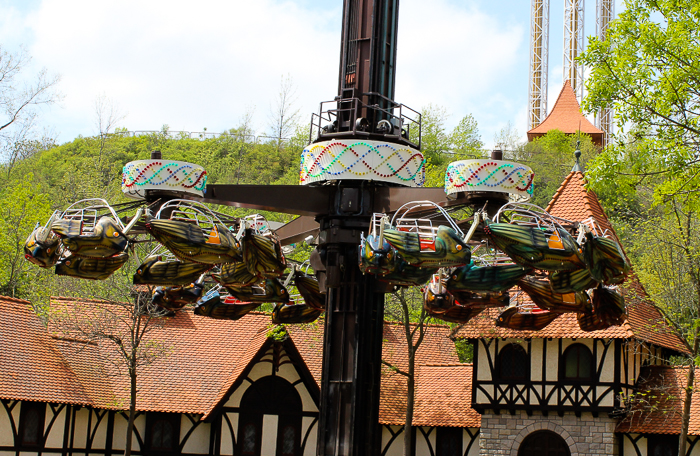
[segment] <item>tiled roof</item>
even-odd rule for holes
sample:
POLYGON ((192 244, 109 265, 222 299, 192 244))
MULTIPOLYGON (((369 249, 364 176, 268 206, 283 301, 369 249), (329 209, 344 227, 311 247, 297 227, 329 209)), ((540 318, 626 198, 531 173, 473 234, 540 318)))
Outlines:
POLYGON ((324 332, 324 320, 322 318, 310 324, 304 325, 289 325, 287 329, 295 346, 304 360, 307 367, 320 388, 323 356, 324 332))
POLYGON ((220 384, 220 389, 214 401, 210 404, 206 413, 201 419, 207 419, 216 408, 224 399, 230 390, 232 385, 237 382, 239 378, 248 365, 253 361, 268 339, 267 328, 261 328, 251 340, 242 353, 238 354, 239 359, 233 370, 224 382, 220 384))
POLYGON ((456 334, 457 338, 471 339, 482 338, 515 338, 519 339, 536 338, 591 338, 595 339, 602 338, 625 339, 633 337, 626 324, 611 327, 605 330, 586 332, 582 331, 579 327, 575 313, 566 313, 561 315, 544 328, 538 331, 528 331, 497 327, 494 323, 497 317, 505 309, 499 308, 487 309, 464 325, 456 334))
MULTIPOLYGON (((169 318, 163 318, 145 338, 145 342, 162 346, 166 354, 150 364, 139 368, 137 406, 140 411, 174 412, 207 415, 222 401, 232 386, 268 340, 269 315, 254 312, 239 321, 216 320, 194 315, 191 310, 184 310, 169 318)), ((0 349, 4 356, 0 375, 0 398, 81 404, 101 408, 122 410, 128 407, 128 379, 125 369, 117 369, 112 362, 116 360, 114 344, 108 341, 88 342, 76 332, 59 331, 55 323, 47 330, 26 301, 0 297, 0 310, 4 323, 0 328, 0 349)), ((445 383, 443 390, 458 394, 459 385, 472 385, 468 377, 471 371, 463 369, 458 363, 453 343, 449 338, 449 327, 442 325, 427 325, 427 333, 417 355, 417 364, 445 364, 440 369, 449 369, 450 381, 445 383)), ((323 320, 309 325, 293 325, 288 327, 291 343, 287 346, 297 350, 315 380, 320 386, 323 342, 323 320)), ((387 424, 403 424, 405 411, 406 377, 383 366, 382 374, 380 421, 387 424)), ((407 369, 407 351, 403 325, 386 322, 384 334, 383 359, 401 370, 407 369)), ((116 314, 124 311, 120 306, 100 301, 53 297, 50 304, 54 312, 70 312, 82 316, 105 309, 116 314)), ((419 375, 418 406, 426 399, 433 400, 431 391, 438 381, 429 368, 424 368, 419 375), (421 374, 432 384, 421 389, 421 374)), ((442 417, 451 421, 441 422, 438 414, 424 419, 444 426, 454 425, 451 415, 447 414, 442 417)))
MULTIPOLYGON (((621 325, 598 331, 586 332, 580 330, 575 314, 564 314, 540 331, 522 331, 496 327, 494 321, 502 309, 488 309, 460 328, 456 335, 459 338, 501 337, 516 338, 619 338, 624 339, 633 338, 681 352, 689 352, 689 348, 668 323, 660 312, 649 299, 635 275, 631 273, 620 289, 627 306, 627 320, 621 325)), ((618 238, 595 194, 585 188, 584 174, 573 170, 565 179, 546 209, 551 215, 579 222, 593 219, 602 232, 606 232, 619 242, 618 238)))
POLYGON ((585 179, 583 173, 576 171, 572 171, 564 180, 552 198, 546 209, 551 215, 573 221, 583 221, 593 218, 603 232, 597 234, 611 233, 617 241, 617 236, 594 192, 590 191, 585 188, 585 179))
POLYGON ((581 112, 579 103, 568 79, 564 85, 554 106, 548 115, 542 123, 527 132, 528 140, 532 141, 536 137, 541 136, 552 130, 559 130, 567 134, 573 134, 579 131, 591 135, 593 142, 602 143, 603 131, 597 128, 586 119, 581 112))
MULTIPOLYGON (((253 313, 238 321, 216 320, 195 315, 190 311, 180 311, 174 317, 161 319, 162 325, 157 326, 145 337, 146 343, 160 344, 165 352, 151 364, 139 367, 137 405, 137 410, 205 414, 219 397, 221 390, 234 372, 249 361, 248 356, 256 343, 260 340, 257 336, 264 331, 269 322, 269 315, 253 313)), ((92 384, 95 378, 105 378, 95 373, 95 365, 102 365, 108 376, 99 386, 90 388, 90 395, 95 406, 102 408, 124 409, 128 407, 129 383, 125 368, 117 369, 109 360, 114 359, 115 347, 113 343, 103 340, 98 343, 98 347, 87 352, 82 349, 85 344, 73 343, 62 343, 58 345, 68 364, 84 384, 92 384)), ((52 298, 52 308, 61 307, 77 309, 86 313, 94 303, 67 298, 52 298)))
MULTIPOLYGON (((380 399, 380 423, 390 425, 403 425, 405 421, 407 385, 406 377, 387 366, 382 364, 382 373, 380 399)), ((457 364, 458 360, 453 343, 449 338, 450 331, 449 327, 442 325, 427 325, 426 335, 416 355, 416 366, 423 364, 457 364)), ((403 325, 396 323, 385 323, 384 340, 382 359, 405 373, 408 367, 407 344, 403 325)), ((450 426, 447 421, 441 426, 450 426)), ((422 381, 419 377, 418 381, 422 381)))
POLYGON ((481 415, 471 408, 472 380, 473 364, 458 363, 456 364, 436 364, 419 366, 417 376, 416 407, 415 405, 413 424, 417 426, 481 427, 481 415))
MULTIPOLYGON (((640 399, 633 404, 629 413, 618 425, 616 431, 622 433, 680 434, 681 426, 681 418, 680 414, 683 408, 688 369, 683 367, 651 366, 643 368, 636 390, 640 399)), ((692 396, 689 427, 688 435, 700 435, 700 390, 696 387, 692 396)), ((700 374, 700 369, 696 369, 695 378, 697 379, 700 374)))
POLYGON ((86 405, 91 403, 90 399, 75 375, 65 364, 41 321, 34 312, 29 302, 7 297, 0 297, 0 312, 2 319, 0 326, 0 356, 2 360, 0 367, 0 398, 7 399, 64 403, 86 405))

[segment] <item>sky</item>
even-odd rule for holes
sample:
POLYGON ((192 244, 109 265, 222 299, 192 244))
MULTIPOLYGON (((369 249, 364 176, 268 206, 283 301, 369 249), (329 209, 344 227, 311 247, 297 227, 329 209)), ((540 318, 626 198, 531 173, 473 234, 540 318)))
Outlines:
MULTIPOLYGON (((334 99, 337 89, 342 0, 201 0, 197 2, 176 0, 0 0, 0 46, 13 53, 23 46, 33 58, 26 75, 34 74, 43 68, 61 77, 59 89, 63 96, 61 103, 41 111, 39 124, 55 134, 59 143, 98 133, 94 104, 100 96, 107 98, 124 117, 117 125, 132 130, 159 130, 166 124, 171 130, 220 132, 238 125, 247 113, 252 113, 255 130, 262 135, 268 130, 270 113, 284 76, 292 79, 296 93, 296 104, 305 123, 321 102, 334 99)), ((448 113, 447 127, 451 129, 467 114, 475 116, 484 146, 493 148, 495 134, 510 123, 524 139, 527 126, 530 0, 400 0, 395 100, 419 111, 429 104, 444 107, 448 113)), ((564 0, 550 0, 549 109, 553 104, 562 86, 564 0)), ((585 35, 595 34, 595 0, 585 0, 585 35)))

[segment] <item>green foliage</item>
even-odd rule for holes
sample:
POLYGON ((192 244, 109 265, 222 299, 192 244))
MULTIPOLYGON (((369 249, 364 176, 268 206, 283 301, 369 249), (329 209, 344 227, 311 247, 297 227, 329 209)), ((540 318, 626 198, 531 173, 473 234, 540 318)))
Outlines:
POLYGON ((437 165, 441 165, 445 158, 445 154, 450 150, 450 136, 446 129, 445 124, 449 116, 445 108, 430 104, 422 109, 421 118, 421 151, 424 157, 437 165))
POLYGON ((700 263, 697 227, 700 207, 700 131, 698 123, 698 108, 700 102, 700 6, 694 0, 627 0, 624 11, 611 23, 605 40, 592 39, 581 60, 591 71, 584 107, 590 111, 602 108, 614 108, 619 131, 613 143, 593 162, 588 176, 591 187, 602 195, 601 199, 620 223, 623 239, 640 279, 650 294, 691 343, 695 340, 700 306, 700 263))
POLYGON ((267 332, 267 337, 272 339, 276 342, 281 342, 285 341, 288 337, 288 333, 286 329, 283 325, 272 325, 267 332))
POLYGON ((567 135, 559 130, 551 130, 545 135, 512 152, 515 161, 524 163, 531 167, 535 174, 533 189, 533 196, 530 202, 545 208, 565 178, 570 172, 576 161, 574 153, 579 140, 582 154, 580 162, 584 167, 597 153, 597 149, 588 135, 582 134, 579 139, 579 135, 567 135))
POLYGON ((22 180, 7 186, 0 191, 0 256, 3 260, 0 269, 0 294, 15 297, 24 296, 33 286, 38 277, 42 275, 37 269, 24 259, 23 244, 36 225, 45 223, 51 213, 49 197, 38 188, 33 174, 29 173, 22 180))
MULTIPOLYGON (((444 107, 429 104, 421 110, 421 150, 426 160, 426 187, 444 187, 444 178, 447 166, 453 161, 471 158, 477 158, 485 156, 476 121, 470 113, 464 116, 452 131, 448 133, 446 125, 449 115, 444 107)), ((412 130, 411 135, 417 135, 416 131, 412 130)), ((411 138, 417 141, 417 136, 411 138)))
POLYGON ((669 177, 654 189, 655 198, 662 201, 666 196, 698 191, 700 164, 700 126, 698 122, 698 109, 700 98, 700 8, 695 0, 627 0, 625 9, 609 27, 606 40, 591 39, 588 49, 580 59, 592 71, 587 85, 588 93, 584 106, 590 111, 603 107, 614 108, 620 133, 611 147, 611 156, 600 164, 612 168, 621 166, 613 159, 627 154, 629 142, 634 142, 635 169, 621 169, 625 173, 645 176, 665 174, 669 177), (626 126, 632 127, 629 135, 626 131, 626 126))
POLYGON ((633 225, 628 226, 627 244, 630 255, 634 262, 635 270, 650 296, 664 312, 684 337, 692 343, 698 323, 700 323, 700 289, 698 288, 700 275, 700 219, 697 211, 690 210, 678 201, 665 205, 647 206, 633 225))
POLYGON ((455 349, 459 359, 460 363, 469 363, 473 362, 474 350, 474 346, 469 340, 463 339, 456 339, 455 342, 455 349))

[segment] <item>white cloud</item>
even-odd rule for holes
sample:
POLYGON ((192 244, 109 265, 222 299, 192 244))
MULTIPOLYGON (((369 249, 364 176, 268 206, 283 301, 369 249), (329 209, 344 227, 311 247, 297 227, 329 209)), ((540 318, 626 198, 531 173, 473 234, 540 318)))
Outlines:
POLYGON ((477 121, 485 144, 490 144, 495 133, 518 113, 521 104, 527 100, 527 64, 527 30, 520 24, 504 24, 497 15, 488 14, 472 4, 460 7, 447 0, 432 0, 428 9, 420 0, 404 0, 401 4, 397 74, 397 100, 417 109, 429 103, 445 106, 453 116, 450 120, 455 124, 466 114, 472 113, 477 121))
POLYGON ((96 96, 103 91, 129 113, 124 125, 132 129, 159 129, 162 124, 169 124, 172 129, 197 130, 207 126, 211 132, 233 127, 248 106, 257 106, 257 124, 264 126, 268 108, 278 90, 281 74, 291 74, 297 84, 303 111, 315 110, 319 100, 332 98, 336 93, 338 34, 328 24, 337 12, 332 10, 306 11, 291 2, 276 3, 269 0, 187 3, 180 1, 134 1, 45 0, 39 9, 28 18, 36 34, 31 53, 46 66, 63 75, 62 90, 66 95, 63 114, 56 112, 56 119, 71 136, 60 138, 67 141, 77 134, 93 134, 87 127, 93 125, 91 115, 96 96))
MULTIPOLYGON (((41 121, 58 129, 61 141, 95 133, 93 108, 96 97, 103 92, 128 114, 122 125, 131 129, 156 130, 166 123, 174 130, 198 131, 204 127, 215 133, 234 126, 250 106, 255 106, 254 122, 261 133, 266 127, 269 110, 278 90, 281 75, 291 74, 297 87, 298 103, 304 122, 318 107, 318 103, 336 96, 342 1, 312 0, 204 0, 195 4, 181 0, 101 0, 34 0, 33 10, 6 8, 9 14, 0 18, 0 40, 12 33, 23 37, 37 65, 63 75, 61 90, 65 95, 62 109, 52 109, 41 121)), ((496 132, 509 122, 525 135, 529 49, 529 1, 505 0, 496 3, 483 0, 431 0, 430 4, 417 0, 402 0, 399 22, 396 100, 418 110, 429 103, 445 106, 452 115, 449 128, 470 112, 476 118, 484 141, 489 147, 496 132)), ((560 13, 551 13, 549 100, 550 110, 561 88, 560 13)))

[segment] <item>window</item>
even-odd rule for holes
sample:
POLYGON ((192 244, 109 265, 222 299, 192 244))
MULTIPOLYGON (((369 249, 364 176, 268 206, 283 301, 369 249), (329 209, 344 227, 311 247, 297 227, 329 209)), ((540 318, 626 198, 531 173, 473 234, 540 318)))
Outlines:
POLYGON ((262 425, 262 420, 256 420, 257 417, 249 417, 242 423, 240 436, 241 454, 247 456, 254 456, 260 454, 260 449, 262 425))
POLYGON ((570 346, 566 349, 563 355, 563 379, 568 380, 587 381, 592 379, 594 369, 593 364, 593 358, 589 349, 583 344, 578 343, 570 346))
POLYGON ((529 357, 521 345, 511 343, 501 349, 498 356, 498 373, 500 379, 512 382, 522 382, 527 380, 529 376, 529 357))
POLYGON ((294 421, 293 417, 282 415, 278 423, 277 448, 277 455, 282 456, 295 456, 300 445, 300 430, 294 421))
POLYGON ((647 452, 648 456, 677 456, 679 447, 679 435, 649 435, 647 442, 647 452))
POLYGON ((263 415, 277 415, 276 456, 300 456, 302 405, 301 399, 295 387, 287 381, 277 376, 268 376, 258 380, 248 388, 241 399, 238 439, 239 454, 247 456, 260 456, 262 439, 276 438, 273 436, 262 436, 263 415))
POLYGON ((462 448, 463 442, 462 443, 463 432, 462 428, 442 427, 437 428, 436 440, 437 448, 436 456, 462 456, 463 452, 462 448))
POLYGON ((555 433, 550 431, 537 431, 528 435, 522 442, 518 450, 518 456, 570 456, 571 454, 567 444, 562 437, 555 433))
POLYGON ((44 424, 45 418, 46 404, 38 402, 22 402, 20 412, 20 420, 19 435, 21 445, 34 447, 42 445, 43 439, 44 424))
POLYGON ((180 418, 180 414, 164 413, 148 413, 147 419, 146 447, 153 453, 167 452, 168 454, 179 453, 180 418))

